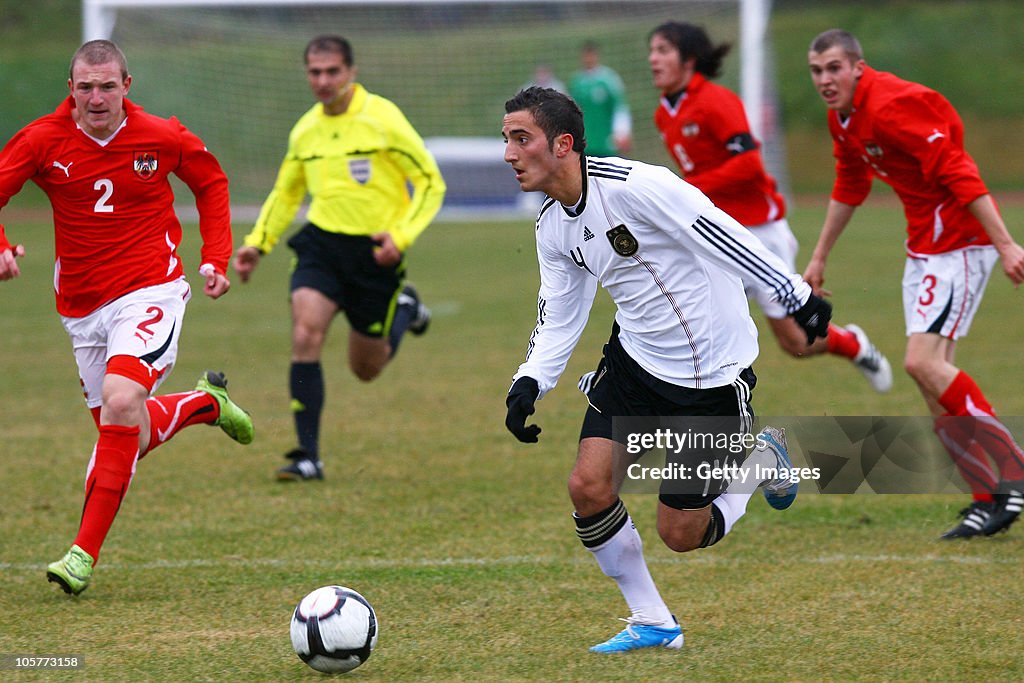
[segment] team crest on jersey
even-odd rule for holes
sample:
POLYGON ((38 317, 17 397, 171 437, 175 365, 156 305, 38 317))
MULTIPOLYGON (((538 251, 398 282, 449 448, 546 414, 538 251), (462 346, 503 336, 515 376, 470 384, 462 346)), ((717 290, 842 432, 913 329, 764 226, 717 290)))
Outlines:
POLYGON ((694 122, 690 122, 683 125, 681 129, 682 134, 686 137, 693 137, 698 135, 700 131, 699 125, 694 122))
POLYGON ((350 175, 357 182, 364 185, 370 180, 371 172, 370 159, 353 159, 348 162, 350 175))
POLYGON ((606 234, 614 250, 620 255, 626 257, 633 256, 638 250, 638 242, 625 225, 621 224, 607 231, 606 234))
POLYGON ((881 158, 883 155, 883 151, 881 147, 876 143, 872 142, 865 142, 865 151, 871 156, 877 158, 881 158))
POLYGON ((136 175, 143 180, 148 180, 156 173, 158 166, 158 152, 154 151, 134 151, 133 169, 136 175))

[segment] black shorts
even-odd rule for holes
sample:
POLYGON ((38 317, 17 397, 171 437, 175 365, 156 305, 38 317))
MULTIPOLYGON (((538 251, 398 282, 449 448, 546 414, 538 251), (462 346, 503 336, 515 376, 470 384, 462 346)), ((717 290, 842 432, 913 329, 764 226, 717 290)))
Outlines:
POLYGON ((315 289, 334 301, 345 315, 352 329, 370 337, 382 337, 388 333, 393 316, 396 300, 401 290, 405 272, 404 261, 392 267, 381 267, 373 258, 374 241, 367 236, 330 233, 308 223, 286 242, 296 255, 290 282, 290 292, 302 287, 315 289))
MULTIPOLYGON (((677 433, 689 431, 701 434, 715 434, 735 445, 736 440, 750 433, 754 417, 750 399, 757 378, 751 368, 744 369, 732 384, 708 389, 692 389, 671 384, 650 374, 625 352, 618 338, 619 326, 615 325, 587 397, 589 404, 579 438, 597 437, 612 440, 625 446, 629 432, 653 433, 659 429, 669 429, 677 433)), ((722 493, 728 481, 718 480, 707 486, 705 482, 662 482, 659 497, 662 502, 675 509, 698 509, 706 506, 722 493)), ((665 464, 686 465, 693 473, 701 463, 718 466, 738 463, 746 454, 724 445, 702 447, 671 453, 665 464)))

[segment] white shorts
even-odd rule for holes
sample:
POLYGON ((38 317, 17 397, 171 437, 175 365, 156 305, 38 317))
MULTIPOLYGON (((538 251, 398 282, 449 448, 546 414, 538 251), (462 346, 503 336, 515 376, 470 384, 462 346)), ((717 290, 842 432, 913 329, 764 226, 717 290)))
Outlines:
POLYGON ((980 305, 986 285, 999 255, 994 246, 968 248, 946 253, 926 256, 907 256, 902 284, 903 300, 907 335, 919 333, 933 333, 955 340, 965 336, 980 305))
POLYGON ((139 358, 158 374, 153 390, 165 379, 176 361, 179 339, 186 306, 191 297, 190 285, 184 277, 173 282, 140 289, 109 302, 85 317, 75 318, 62 316, 62 323, 70 338, 78 367, 87 406, 91 409, 102 405, 102 386, 108 360, 115 355, 125 355, 139 358))
MULTIPOLYGON (((795 272, 798 243, 785 218, 756 226, 751 226, 747 228, 770 251, 781 259, 791 271, 795 272)), ((771 299, 771 294, 753 286, 744 286, 747 297, 754 300, 767 318, 780 319, 787 317, 785 306, 778 302, 771 299)))

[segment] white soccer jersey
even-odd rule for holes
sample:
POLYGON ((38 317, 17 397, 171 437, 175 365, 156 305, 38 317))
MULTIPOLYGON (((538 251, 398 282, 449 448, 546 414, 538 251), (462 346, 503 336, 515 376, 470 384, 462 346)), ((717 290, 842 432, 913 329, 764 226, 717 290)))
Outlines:
POLYGON ((519 368, 514 379, 527 375, 537 380, 542 395, 555 386, 586 324, 598 284, 606 288, 616 305, 620 340, 627 353, 652 375, 676 385, 703 390, 732 383, 743 369, 751 365, 758 354, 757 335, 744 292, 743 281, 768 291, 792 314, 806 302, 812 289, 740 224, 712 204, 704 194, 665 168, 615 157, 585 158, 582 200, 574 211, 546 197, 535 224, 541 281, 538 299, 538 322, 531 337, 526 361, 519 368))

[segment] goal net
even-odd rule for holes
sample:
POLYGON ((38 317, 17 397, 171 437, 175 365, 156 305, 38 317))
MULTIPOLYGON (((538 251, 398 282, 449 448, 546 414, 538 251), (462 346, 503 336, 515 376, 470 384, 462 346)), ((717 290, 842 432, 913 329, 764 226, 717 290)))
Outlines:
MULTIPOLYGON (((230 177, 235 205, 257 207, 270 190, 293 124, 314 102, 303 71, 302 53, 310 37, 331 32, 345 36, 353 45, 359 81, 370 90, 395 102, 425 139, 438 160, 450 188, 445 211, 468 207, 522 208, 522 196, 502 157, 500 130, 504 101, 533 80, 536 67, 545 66, 565 84, 580 67, 580 49, 586 40, 599 45, 602 63, 616 70, 624 82, 633 120, 633 158, 671 166, 652 121, 657 99, 647 62, 647 35, 658 23, 674 18, 705 26, 714 40, 733 43, 721 82, 739 92, 742 87, 740 50, 751 50, 741 35, 741 6, 750 0, 544 0, 436 1, 428 0, 333 0, 83 0, 86 38, 111 37, 125 50, 133 77, 132 97, 149 111, 163 116, 176 115, 214 150, 230 177)), ((750 113, 752 124, 771 151, 775 127, 760 131, 761 111, 750 113)), ((772 80, 758 73, 755 82, 772 80)))

